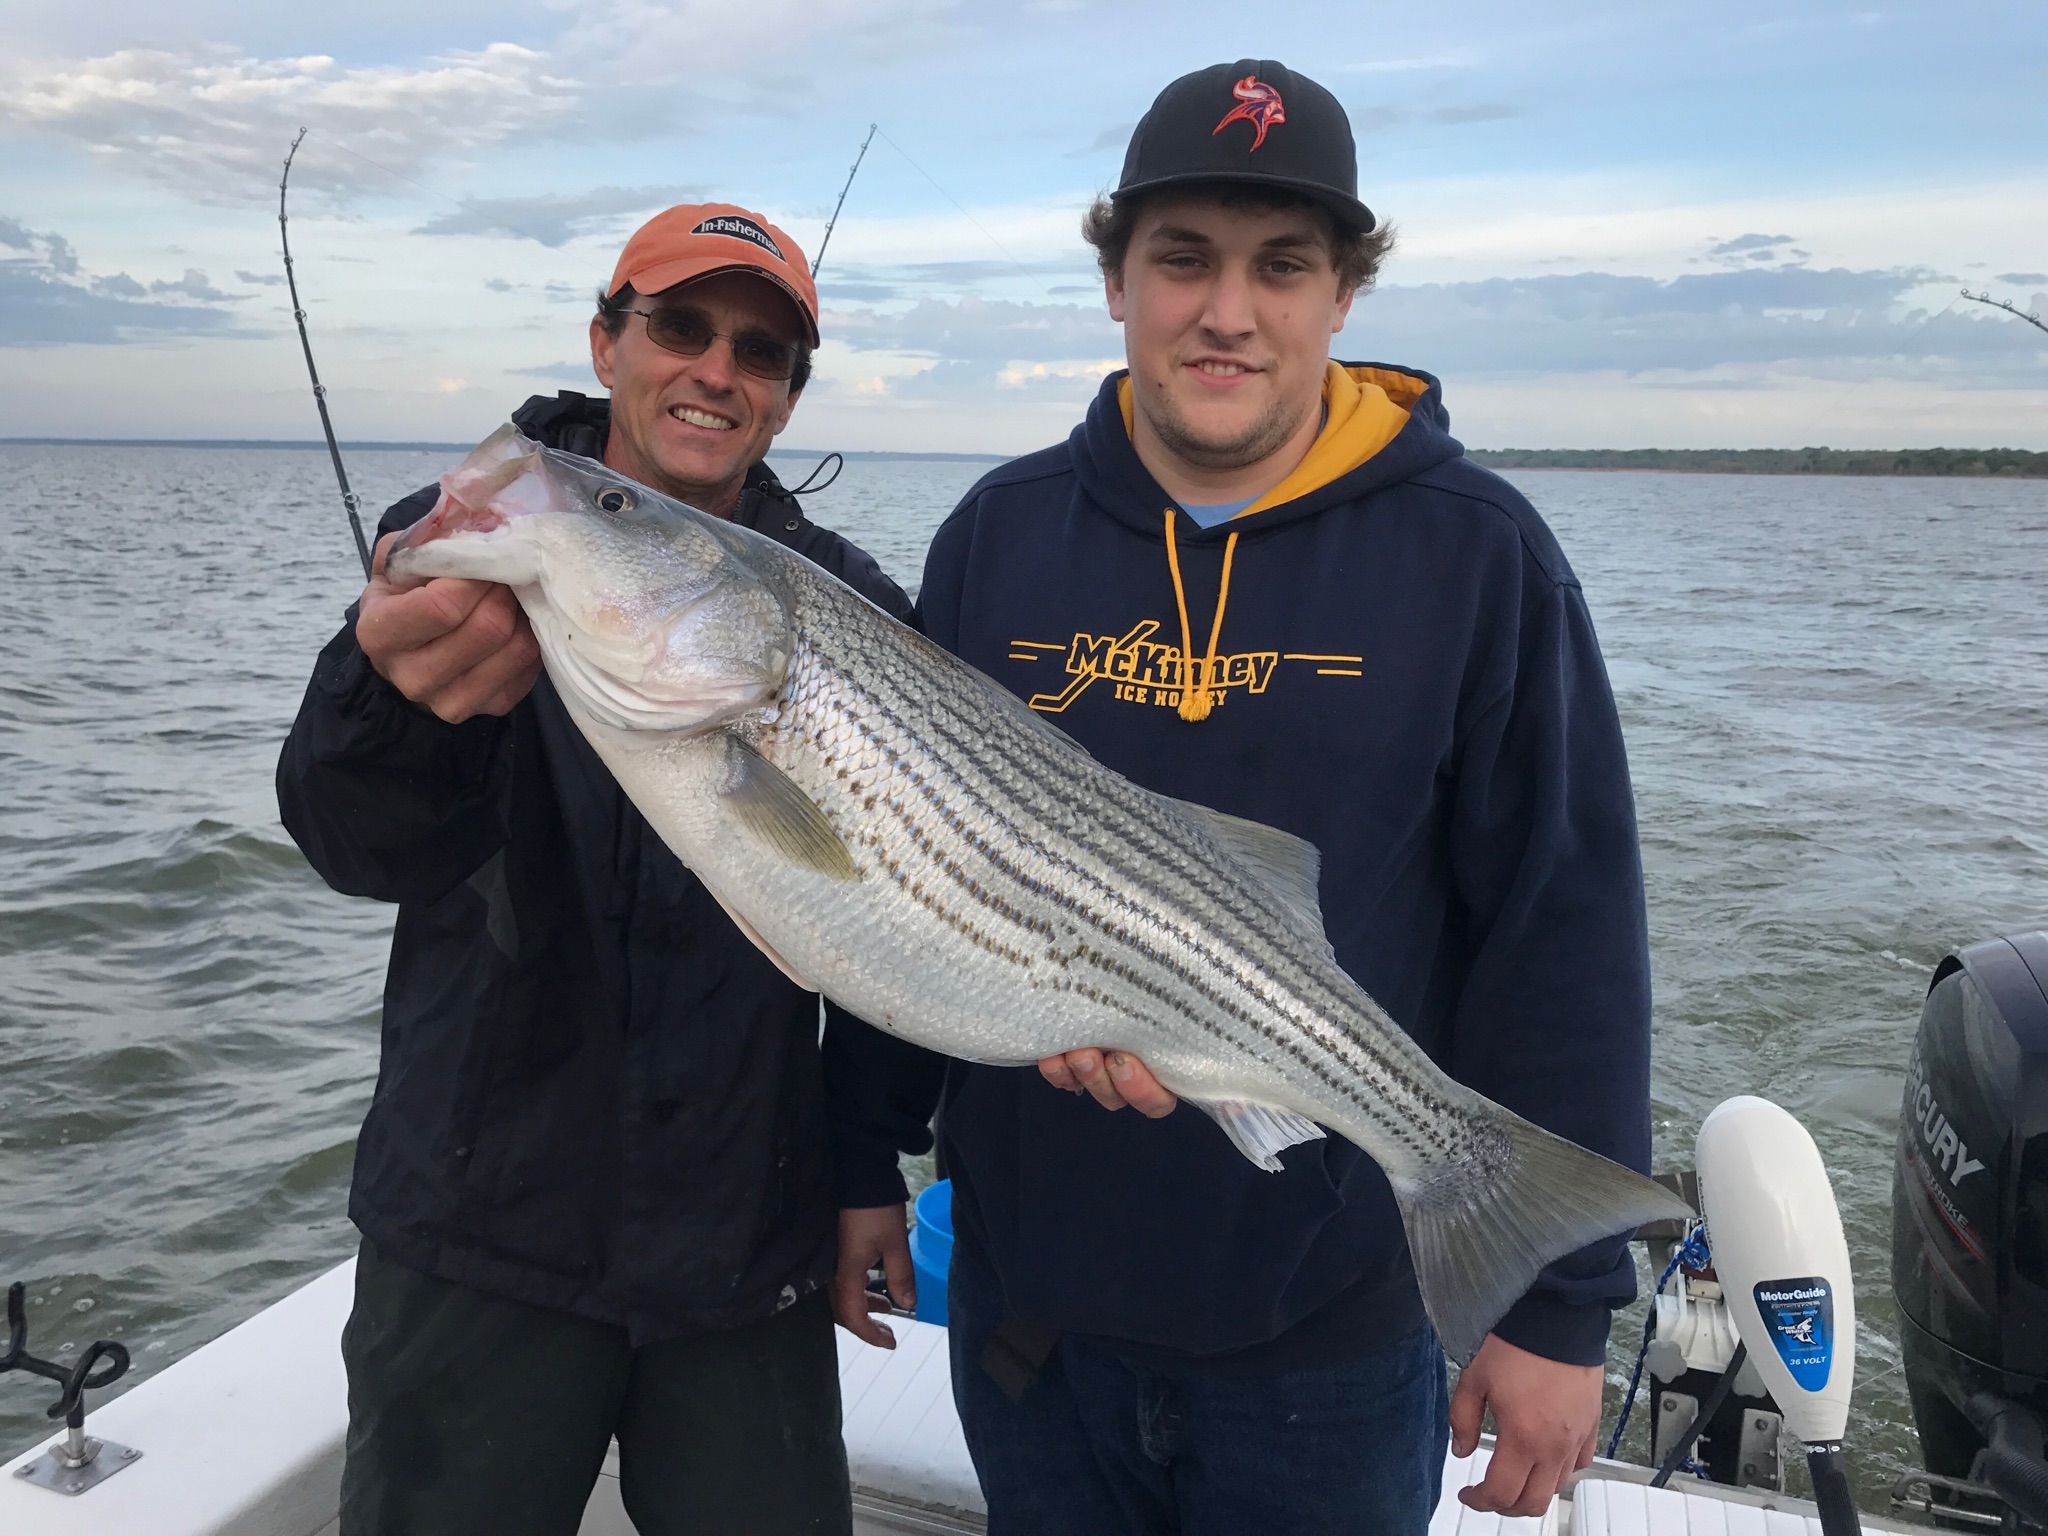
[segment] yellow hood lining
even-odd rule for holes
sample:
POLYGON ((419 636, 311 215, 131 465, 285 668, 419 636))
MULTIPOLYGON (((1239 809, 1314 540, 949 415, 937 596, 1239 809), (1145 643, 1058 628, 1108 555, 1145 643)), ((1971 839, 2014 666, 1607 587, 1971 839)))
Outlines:
MULTIPOLYGON (((1333 360, 1327 363, 1322 395, 1326 411, 1325 423, 1305 457, 1281 482, 1236 515, 1239 519, 1308 495, 1358 468, 1386 447, 1406 425, 1412 408, 1428 390, 1426 381, 1396 370, 1338 364, 1333 360)), ((1134 431, 1134 394, 1129 374, 1118 382, 1119 405, 1127 433, 1134 431)))

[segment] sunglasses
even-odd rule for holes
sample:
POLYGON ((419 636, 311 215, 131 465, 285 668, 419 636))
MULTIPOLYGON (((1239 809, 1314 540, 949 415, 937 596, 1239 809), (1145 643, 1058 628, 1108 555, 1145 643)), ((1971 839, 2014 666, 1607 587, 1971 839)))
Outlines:
POLYGON ((703 313, 691 308, 666 306, 652 310, 626 310, 645 319, 648 336, 655 344, 675 354, 693 358, 703 355, 716 339, 728 340, 737 366, 752 375, 770 381, 790 380, 796 369, 800 350, 798 345, 761 332, 723 333, 716 331, 703 313))

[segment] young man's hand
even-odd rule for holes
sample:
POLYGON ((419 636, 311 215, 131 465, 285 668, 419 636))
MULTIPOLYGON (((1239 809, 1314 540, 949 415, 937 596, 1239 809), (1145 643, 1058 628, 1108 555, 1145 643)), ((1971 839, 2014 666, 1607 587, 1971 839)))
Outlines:
POLYGON ((866 1343, 891 1350, 896 1346, 894 1332, 869 1314, 887 1309, 891 1300, 902 1310, 911 1311, 916 1307, 915 1275, 908 1244, 907 1206, 899 1204, 879 1207, 842 1209, 839 1215, 839 1248, 833 1288, 834 1313, 838 1323, 866 1343), (883 1268, 890 1299, 873 1297, 866 1289, 868 1272, 878 1264, 883 1268))
POLYGON ((1039 1060, 1040 1072, 1052 1086, 1074 1093, 1087 1092, 1107 1109, 1115 1110, 1130 1105, 1151 1119, 1163 1117, 1177 1107, 1177 1096, 1164 1088, 1137 1057, 1127 1052, 1082 1048, 1039 1060))
POLYGON ((1589 1465, 1594 1457, 1602 1404, 1603 1373, 1599 1367, 1565 1364, 1530 1353, 1490 1333, 1459 1379, 1449 1410, 1453 1453, 1463 1458, 1477 1448, 1485 1414, 1491 1410, 1498 1438, 1485 1479, 1460 1491, 1459 1500, 1474 1510, 1513 1516, 1541 1516, 1575 1473, 1589 1465))
POLYGON ((384 574, 393 533, 378 541, 371 580, 362 595, 355 633, 373 668, 412 702, 454 725, 479 714, 505 715, 530 691, 540 669, 540 651, 527 619, 510 589, 497 583, 442 577, 408 589, 393 585, 384 574))

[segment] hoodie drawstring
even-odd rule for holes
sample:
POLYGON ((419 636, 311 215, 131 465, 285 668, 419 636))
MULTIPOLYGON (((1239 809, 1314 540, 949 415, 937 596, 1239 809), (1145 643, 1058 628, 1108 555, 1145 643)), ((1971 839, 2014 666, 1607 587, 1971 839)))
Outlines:
POLYGON ((1211 688, 1238 532, 1233 530, 1226 540, 1218 596, 1205 657, 1198 663, 1193 653, 1191 631, 1176 541, 1176 509, 1165 508, 1165 540, 1180 622, 1182 641, 1183 673, 1179 716, 1192 724, 1207 719, 1213 706, 1211 688))

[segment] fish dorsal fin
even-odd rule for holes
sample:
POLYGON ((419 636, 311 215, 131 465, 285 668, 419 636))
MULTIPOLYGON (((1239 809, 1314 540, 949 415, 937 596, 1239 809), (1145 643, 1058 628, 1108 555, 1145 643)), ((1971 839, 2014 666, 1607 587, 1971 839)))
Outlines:
POLYGON ((1320 852, 1312 843, 1262 823, 1228 815, 1191 802, 1179 802, 1181 808, 1195 818, 1240 863, 1257 876, 1283 902, 1285 909, 1319 935, 1324 932, 1319 893, 1320 852))
POLYGON ((1326 1137, 1324 1129, 1292 1111, 1241 1101, 1192 1101, 1215 1120, 1235 1147, 1262 1170, 1278 1172, 1284 1169, 1278 1154, 1287 1147, 1326 1137))
POLYGON ((729 778, 719 798, 744 828, 794 863, 840 881, 854 880, 858 872, 844 843, 820 808, 789 776, 739 739, 729 738, 729 778))

